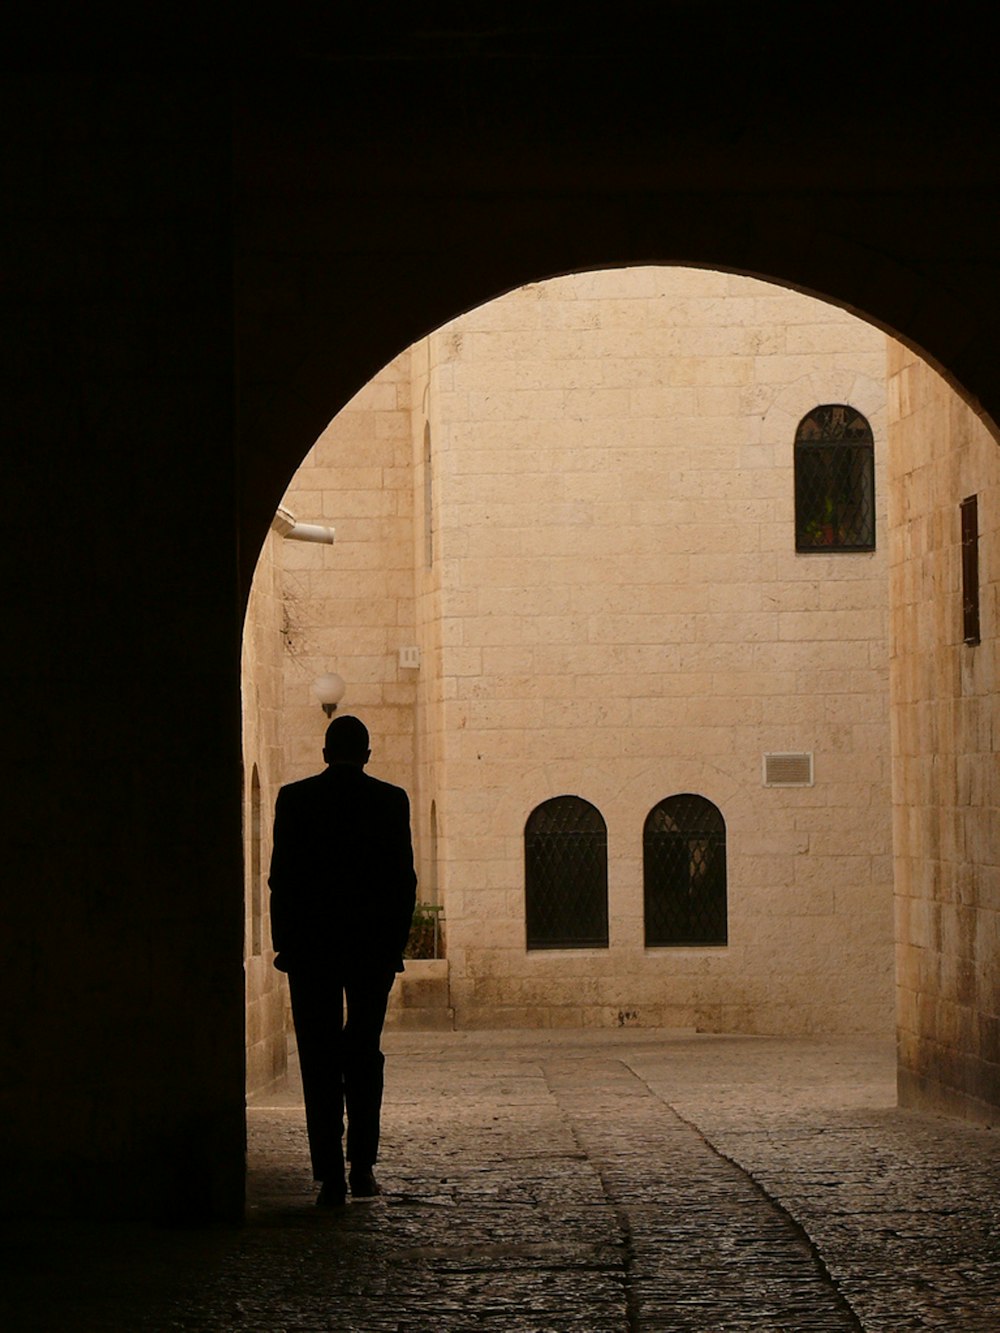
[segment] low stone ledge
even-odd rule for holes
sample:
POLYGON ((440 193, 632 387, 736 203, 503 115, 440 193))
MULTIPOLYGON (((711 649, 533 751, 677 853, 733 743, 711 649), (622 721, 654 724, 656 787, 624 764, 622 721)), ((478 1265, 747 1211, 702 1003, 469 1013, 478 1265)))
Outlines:
POLYGON ((405 971, 398 977, 391 993, 386 1022, 387 1028, 425 1028, 439 1030, 452 1028, 454 1024, 454 1011, 450 1005, 449 969, 447 959, 414 959, 405 961, 405 971))

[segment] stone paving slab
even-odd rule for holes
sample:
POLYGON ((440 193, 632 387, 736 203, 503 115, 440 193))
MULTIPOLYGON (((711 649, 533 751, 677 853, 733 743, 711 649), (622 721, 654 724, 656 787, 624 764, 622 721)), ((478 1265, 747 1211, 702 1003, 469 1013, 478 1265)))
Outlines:
POLYGON ((705 1036, 629 1029, 613 1032, 389 1033, 381 1198, 319 1211, 309 1173, 300 1089, 294 1080, 249 1106, 250 1163, 248 1221, 243 1228, 184 1231, 59 1225, 7 1227, 0 1239, 6 1272, 0 1290, 0 1330, 177 1330, 270 1332, 417 1333, 458 1330, 707 1333, 795 1333, 847 1329, 884 1333, 947 1329, 983 1333, 1000 1331, 1000 1150, 993 1130, 895 1110, 893 1051, 886 1043, 705 1036))

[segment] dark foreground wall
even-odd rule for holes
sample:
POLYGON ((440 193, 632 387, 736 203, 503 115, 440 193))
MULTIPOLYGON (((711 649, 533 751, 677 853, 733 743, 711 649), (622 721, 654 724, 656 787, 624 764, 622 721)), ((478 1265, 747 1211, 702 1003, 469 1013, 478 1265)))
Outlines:
POLYGON ((167 1213, 240 1212, 242 1186, 242 941, 238 663, 240 603, 236 577, 231 261, 229 98, 203 79, 63 71, 10 79, 3 113, 15 180, 3 193, 9 228, 4 254, 19 316, 5 347, 6 503, 15 520, 6 537, 4 691, 9 752, 4 810, 0 1186, 15 1209, 167 1213))
POLYGON ((914 12, 905 30, 858 29, 813 5, 800 32, 771 23, 759 7, 659 5, 657 35, 617 7, 615 26, 560 18, 558 5, 524 22, 382 22, 365 7, 328 7, 336 22, 233 29, 199 64, 196 44, 175 57, 89 65, 71 45, 9 83, 4 118, 14 140, 5 208, 16 320, 6 361, 8 569, 4 582, 10 792, 6 804, 0 1179, 15 1210, 237 1214, 242 1198, 243 995, 238 662, 243 598, 265 528, 289 475, 339 405, 395 352, 444 319, 521 282, 572 269, 647 261, 712 265, 777 279, 853 307, 919 345, 984 412, 1000 419, 1000 267, 993 73, 967 24, 944 33, 914 12))

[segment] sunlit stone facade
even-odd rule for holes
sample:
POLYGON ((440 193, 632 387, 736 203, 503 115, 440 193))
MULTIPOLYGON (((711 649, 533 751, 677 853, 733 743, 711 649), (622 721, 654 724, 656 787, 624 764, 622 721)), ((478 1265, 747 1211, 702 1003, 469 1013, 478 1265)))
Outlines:
POLYGON ((1000 452, 986 428, 935 372, 906 349, 894 344, 890 350, 891 450, 893 746, 901 1100, 996 1122, 1000 1091, 1000 816, 1000 725, 996 628, 1000 603, 1000 452), (963 600, 974 593, 963 573, 961 505, 973 496, 977 500, 978 642, 967 642, 963 600))
POLYGON ((272 561, 284 622, 268 649, 282 668, 279 714, 282 781, 316 771, 325 719, 309 688, 315 675, 334 669, 348 682, 342 709, 360 714, 373 732, 372 772, 408 787, 413 798, 422 898, 443 903, 451 1006, 458 1026, 651 1024, 753 1032, 891 1032, 893 1021, 893 948, 888 696, 885 335, 834 307, 751 279, 697 270, 645 268, 569 276, 518 290, 451 323, 402 354, 337 416, 304 461, 283 502, 301 519, 335 526, 335 546, 275 542, 272 561), (568 794, 597 807, 607 828, 607 945, 526 948, 524 825, 541 802, 568 794), (644 927, 643 827, 649 812, 663 799, 686 792, 708 799, 725 820, 726 942, 648 947, 644 927), (875 442, 876 550, 796 553, 793 442, 801 418, 820 404, 846 404, 868 419, 875 442), (765 786, 765 754, 811 755, 812 785, 765 786), (418 648, 420 667, 401 666, 400 648, 418 648))

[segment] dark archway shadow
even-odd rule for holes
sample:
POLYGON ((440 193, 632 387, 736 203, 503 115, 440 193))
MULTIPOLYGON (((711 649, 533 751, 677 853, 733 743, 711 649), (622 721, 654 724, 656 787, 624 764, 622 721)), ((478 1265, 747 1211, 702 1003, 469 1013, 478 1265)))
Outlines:
POLYGON ((522 49, 503 61, 466 44, 448 56, 428 33, 422 59, 409 24, 386 48, 370 34, 304 36, 282 65, 244 82, 237 99, 240 565, 244 597, 274 508, 300 461, 337 411, 395 355, 440 324, 526 283, 586 270, 661 263, 716 269, 775 283, 848 309, 917 351, 995 432, 1000 416, 1000 267, 993 227, 996 197, 995 144, 982 144, 996 89, 967 41, 948 43, 948 104, 936 95, 940 34, 915 26, 902 39, 893 24, 830 30, 823 68, 838 70, 840 97, 816 97, 816 10, 808 23, 755 30, 747 18, 724 25, 707 5, 680 17, 676 60, 665 49, 641 50, 649 35, 602 33, 609 46, 561 51, 568 29, 555 18, 540 51, 522 49))
POLYGON ((241 1209, 243 1008, 238 655, 245 591, 278 496, 323 425, 386 361, 430 327, 526 281, 582 268, 653 261, 705 265, 763 276, 851 307, 921 350, 988 419, 1000 420, 1000 270, 995 59, 977 24, 919 9, 907 16, 818 5, 785 7, 777 23, 755 6, 656 5, 656 31, 641 6, 583 15, 580 6, 525 7, 524 17, 463 15, 450 26, 416 5, 390 24, 377 6, 326 6, 318 26, 304 27, 299 12, 227 15, 217 48, 203 46, 204 22, 170 61, 144 14, 139 58, 117 62, 94 24, 76 34, 52 24, 10 83, 12 293, 24 312, 8 357, 16 575, 6 585, 19 648, 8 656, 12 774, 7 860, 9 928, 5 1181, 16 1206, 34 1211, 155 1213, 180 1179, 219 1216, 241 1209), (74 545, 39 539, 39 514, 68 514, 74 545), (141 553, 123 548, 123 514, 142 535, 141 553))
POLYGON ((340 407, 397 353, 442 323, 526 283, 586 270, 655 263, 714 268, 773 282, 849 309, 916 350, 988 422, 1000 421, 1000 271, 995 261, 996 143, 984 128, 996 123, 997 89, 973 37, 915 18, 907 30, 868 12, 861 30, 841 12, 824 28, 822 7, 776 21, 731 7, 671 5, 666 29, 656 39, 639 12, 612 25, 552 9, 545 20, 468 21, 443 30, 426 16, 406 15, 388 37, 369 15, 334 24, 306 18, 267 38, 269 59, 248 69, 236 93, 237 318, 240 370, 242 572, 246 588, 275 502, 303 456, 340 407))

